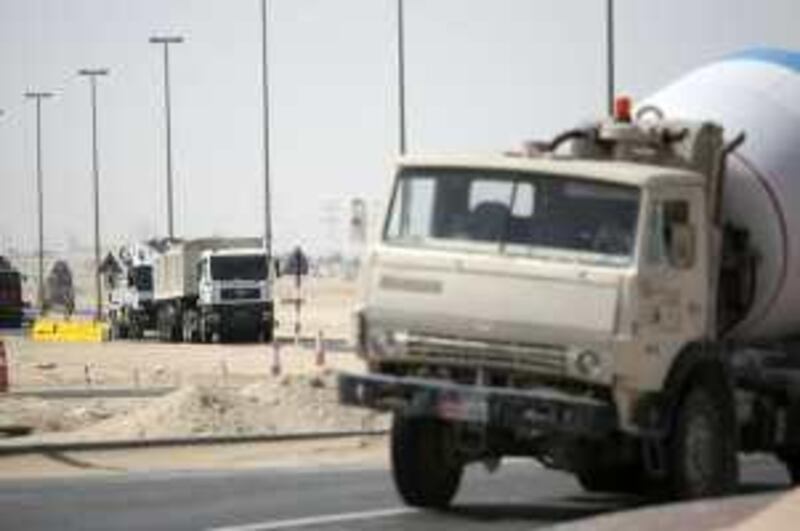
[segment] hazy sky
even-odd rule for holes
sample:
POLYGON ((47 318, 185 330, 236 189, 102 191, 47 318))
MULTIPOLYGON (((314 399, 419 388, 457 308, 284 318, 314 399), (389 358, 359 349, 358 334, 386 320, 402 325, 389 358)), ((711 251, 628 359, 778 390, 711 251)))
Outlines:
MULTIPOLYGON (((260 235, 263 225, 261 136, 259 0, 0 0, 0 139, 0 246, 36 246, 34 105, 21 96, 28 89, 55 91, 59 96, 44 103, 45 246, 60 247, 71 241, 90 242, 92 227, 89 82, 75 73, 81 67, 109 67, 112 72, 99 86, 102 231, 106 243, 166 234, 162 72, 162 50, 146 41, 152 33, 175 32, 187 39, 172 49, 173 127, 176 232, 178 236, 260 235)), ((525 139, 545 137, 605 110, 604 0, 406 0, 409 149, 414 152, 502 151, 525 139)), ((347 197, 381 198, 387 188, 392 158, 396 151, 395 0, 270 0, 269 20, 274 234, 279 250, 299 242, 320 251, 332 248, 324 219, 344 213, 347 197)), ((642 97, 689 69, 745 47, 770 46, 800 49, 799 0, 617 0, 618 89, 642 97)))

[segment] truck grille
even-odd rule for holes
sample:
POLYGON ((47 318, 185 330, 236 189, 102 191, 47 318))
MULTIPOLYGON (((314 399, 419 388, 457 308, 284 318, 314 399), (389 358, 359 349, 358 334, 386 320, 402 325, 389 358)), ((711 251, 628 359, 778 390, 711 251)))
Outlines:
POLYGON ((220 296, 222 300, 231 300, 254 299, 259 299, 260 295, 260 290, 257 288, 223 288, 220 292, 220 296))
POLYGON ((566 364, 566 348, 558 345, 500 342, 490 342, 438 336, 424 336, 410 334, 407 345, 409 360, 419 360, 434 364, 459 366, 464 365, 473 366, 477 363, 487 368, 509 369, 549 375, 565 375, 567 371, 566 364))

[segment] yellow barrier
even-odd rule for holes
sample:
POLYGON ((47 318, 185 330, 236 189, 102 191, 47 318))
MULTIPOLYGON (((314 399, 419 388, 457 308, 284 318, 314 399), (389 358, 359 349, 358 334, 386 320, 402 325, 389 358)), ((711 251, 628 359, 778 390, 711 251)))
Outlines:
POLYGON ((84 321, 80 320, 72 321, 49 319, 37 319, 34 323, 31 330, 31 336, 34 341, 57 342, 103 342, 108 336, 108 326, 103 323, 92 321, 84 321))

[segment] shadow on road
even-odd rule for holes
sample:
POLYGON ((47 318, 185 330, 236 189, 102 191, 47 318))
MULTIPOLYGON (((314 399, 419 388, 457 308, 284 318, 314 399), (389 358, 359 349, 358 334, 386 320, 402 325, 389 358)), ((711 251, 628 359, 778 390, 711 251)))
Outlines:
MULTIPOLYGON (((530 521, 534 523, 546 522, 552 525, 580 520, 623 511, 630 511, 640 509, 668 509, 676 501, 649 497, 576 493, 577 494, 553 498, 544 503, 476 504, 472 503, 455 505, 446 512, 447 516, 457 519, 481 523, 511 521, 530 521)), ((722 502, 747 496, 777 494, 790 489, 787 483, 762 482, 746 482, 732 495, 721 500, 705 500, 711 503, 722 502)), ((750 510, 742 512, 749 514, 750 510)))
POLYGON ((635 508, 642 504, 632 503, 610 502, 607 498, 604 502, 587 505, 563 503, 558 499, 551 504, 475 504, 455 506, 448 512, 449 515, 483 522, 497 522, 507 520, 520 520, 543 521, 555 523, 591 517, 609 512, 635 508))

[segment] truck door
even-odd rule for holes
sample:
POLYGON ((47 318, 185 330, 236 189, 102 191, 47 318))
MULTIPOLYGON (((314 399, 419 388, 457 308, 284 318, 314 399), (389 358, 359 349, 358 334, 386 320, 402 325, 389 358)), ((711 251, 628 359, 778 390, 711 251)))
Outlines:
POLYGON ((640 272, 638 320, 641 336, 649 342, 648 351, 658 350, 662 354, 680 349, 685 343, 705 337, 708 327, 708 306, 707 245, 703 196, 701 188, 685 186, 654 189, 648 192, 646 223, 640 272))

